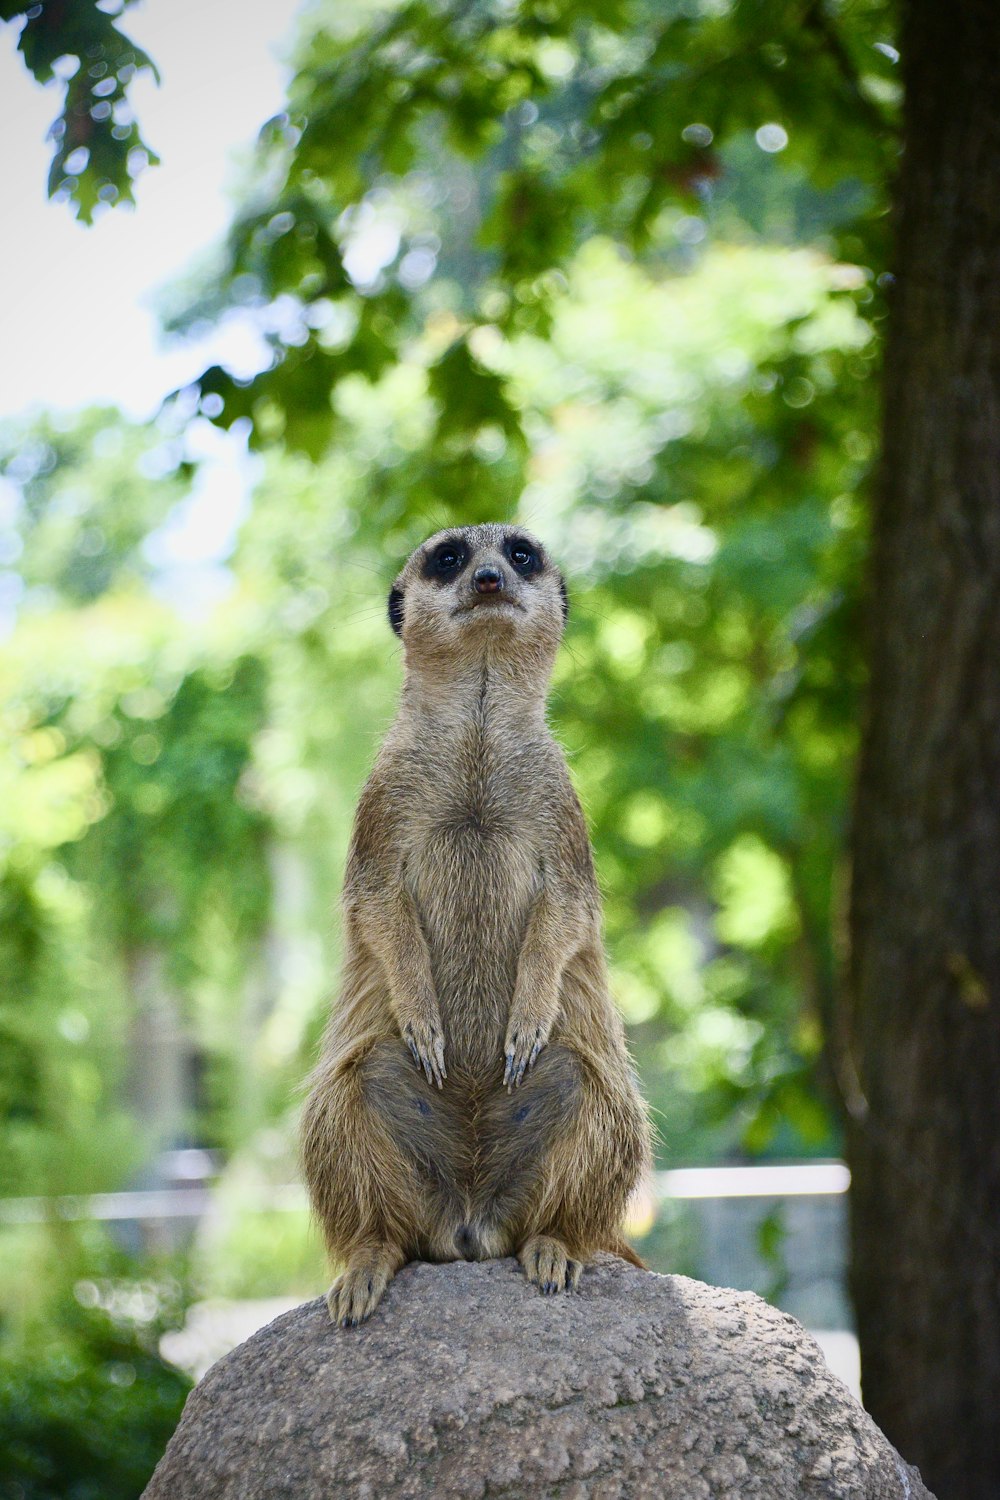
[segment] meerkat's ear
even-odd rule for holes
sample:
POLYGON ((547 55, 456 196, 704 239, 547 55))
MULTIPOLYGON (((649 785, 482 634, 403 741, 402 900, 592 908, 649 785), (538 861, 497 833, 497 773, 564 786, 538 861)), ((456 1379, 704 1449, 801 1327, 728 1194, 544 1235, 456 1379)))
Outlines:
POLYGON ((388 598, 388 614, 389 622, 393 630, 400 637, 402 633, 403 617, 403 593, 402 589, 394 585, 390 591, 388 598))
POLYGON ((563 620, 565 625, 568 614, 569 603, 567 590, 564 578, 560 573, 559 580, 559 587, 562 605, 563 620))

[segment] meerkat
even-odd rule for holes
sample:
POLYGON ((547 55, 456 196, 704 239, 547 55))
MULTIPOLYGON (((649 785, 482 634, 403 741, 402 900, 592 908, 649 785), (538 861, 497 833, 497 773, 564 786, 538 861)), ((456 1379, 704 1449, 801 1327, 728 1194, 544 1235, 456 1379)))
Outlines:
POLYGON ((388 617, 404 646, 405 674, 399 709, 360 798, 345 872, 343 976, 303 1115, 303 1167, 332 1261, 344 1268, 326 1296, 330 1317, 344 1328, 368 1319, 397 1270, 409 1260, 476 1260, 516 1254, 530 1282, 547 1294, 575 1287, 587 1257, 604 1248, 642 1265, 620 1235, 624 1208, 650 1156, 649 1126, 609 987, 602 937, 602 913, 588 833, 562 752, 546 726, 546 694, 568 607, 563 579, 539 542, 518 526, 486 524, 439 532, 414 551, 390 590, 388 617))

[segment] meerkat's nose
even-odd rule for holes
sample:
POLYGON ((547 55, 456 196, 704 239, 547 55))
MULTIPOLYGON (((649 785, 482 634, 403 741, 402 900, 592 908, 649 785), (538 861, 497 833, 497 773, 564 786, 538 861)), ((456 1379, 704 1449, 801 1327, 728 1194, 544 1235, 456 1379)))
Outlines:
POLYGON ((504 585, 503 575, 496 567, 484 566, 475 571, 473 578, 474 587, 478 593, 489 593, 501 591, 504 585))

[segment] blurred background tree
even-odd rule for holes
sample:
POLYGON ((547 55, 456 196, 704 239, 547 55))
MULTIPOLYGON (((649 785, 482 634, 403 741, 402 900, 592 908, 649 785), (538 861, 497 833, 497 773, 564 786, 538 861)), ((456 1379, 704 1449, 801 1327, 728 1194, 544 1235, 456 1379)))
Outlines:
MULTIPOLYGON (((997 1229, 988 1207, 996 1160, 994 970, 984 919, 995 871, 983 855, 969 897, 950 831, 981 823, 996 781, 951 773, 939 821, 930 764, 900 720, 928 700, 939 661, 978 687, 941 708, 934 745, 958 744, 969 702, 993 699, 963 663, 989 664, 996 420, 974 421, 996 399, 986 287, 998 245, 983 142, 995 140, 998 23, 979 0, 963 0, 946 46, 927 18, 930 0, 909 0, 902 44, 888 3, 714 3, 357 3, 306 9, 286 109, 265 124, 226 243, 163 296, 163 326, 178 338, 235 320, 255 327, 268 354, 251 378, 213 365, 146 429, 99 411, 7 429, 0 454, 8 501, 0 545, 14 624, 5 661, 4 931, 5 1191, 76 1191, 140 1180, 160 1148, 194 1143, 219 1150, 229 1217, 196 1253, 195 1277, 213 1291, 314 1290, 321 1275, 316 1242, 251 1208, 262 1187, 294 1174, 294 1087, 308 1067, 337 968, 334 910, 351 811, 400 679, 383 600, 400 559, 439 525, 519 515, 567 566, 572 613, 551 707, 594 833, 616 990, 661 1132, 663 1164, 836 1153, 846 1117, 861 1191, 854 1250, 866 1388, 875 1415, 942 1498, 993 1494, 999 1462, 987 1396, 1000 1342, 988 1286, 997 1229), (163 540, 188 500, 190 433, 210 422, 244 435, 262 462, 217 609, 188 609, 164 581, 163 540), (890 255, 886 227, 902 129, 898 44, 911 68, 904 207, 893 265, 934 271, 933 291, 894 314, 912 330, 891 346, 890 452, 866 652, 861 630, 890 255), (856 848, 854 1018, 842 995, 851 792, 867 660, 877 672, 856 848), (944 649, 961 582, 987 557, 957 658, 944 649), (936 849, 951 885, 905 885, 918 849, 936 849), (974 53, 981 83, 954 112, 948 82, 974 53), (949 377, 978 393, 946 418, 936 395, 949 377), (910 1049, 912 992, 928 996, 919 1044, 910 1049), (978 1293, 955 1315, 955 1267, 978 1293), (938 497, 924 516, 916 454, 938 497), (919 910, 928 945, 912 964, 913 923, 919 910), (952 928, 926 920, 935 903, 953 913, 952 928), (937 625, 921 636, 931 588, 937 625), (910 861, 893 853, 904 820, 910 861)), ((90 0, 25 9, 24 59, 35 73, 66 51, 78 55, 56 148, 141 62, 90 0), (106 29, 78 45, 60 16, 106 29)), ((78 208, 119 199, 135 136, 112 135, 119 157, 57 157, 53 186, 78 208)), ((986 710, 961 764, 992 765, 986 710)))

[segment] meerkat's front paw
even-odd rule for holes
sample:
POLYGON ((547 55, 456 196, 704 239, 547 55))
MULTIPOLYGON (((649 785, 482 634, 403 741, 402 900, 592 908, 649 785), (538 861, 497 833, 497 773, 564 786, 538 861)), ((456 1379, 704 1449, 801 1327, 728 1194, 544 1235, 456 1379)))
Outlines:
POLYGON ((517 1255, 529 1282, 538 1284, 543 1295, 550 1295, 563 1290, 574 1290, 578 1284, 582 1269, 582 1263, 570 1258, 565 1248, 559 1240, 551 1236, 537 1235, 527 1239, 517 1255))
POLYGON ((414 1020, 404 1024, 402 1035, 418 1067, 422 1068, 428 1082, 442 1089, 447 1075, 444 1060, 444 1037, 440 1024, 432 1021, 414 1020))
POLYGON ((505 1066, 503 1084, 509 1092, 520 1084, 527 1070, 531 1069, 548 1040, 548 1029, 542 1025, 529 1022, 512 1020, 504 1044, 504 1056, 505 1066))
POLYGON ((376 1308, 394 1274, 398 1262, 390 1253, 376 1250, 352 1257, 344 1271, 332 1284, 325 1298, 331 1321, 344 1328, 357 1326, 368 1318, 376 1308))

